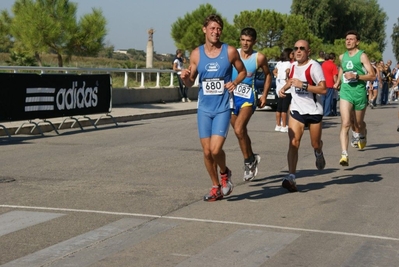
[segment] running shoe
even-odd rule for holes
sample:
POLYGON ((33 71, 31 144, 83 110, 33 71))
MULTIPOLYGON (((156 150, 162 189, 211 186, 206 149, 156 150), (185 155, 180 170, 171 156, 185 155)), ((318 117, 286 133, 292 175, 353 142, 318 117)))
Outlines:
POLYGON ((244 175, 243 180, 245 181, 249 181, 253 180, 256 176, 258 172, 258 170, 257 166, 259 163, 261 159, 261 158, 258 154, 254 154, 255 159, 254 162, 250 163, 245 163, 244 168, 244 175))
POLYGON ((322 151, 320 154, 319 154, 315 152, 316 161, 315 163, 318 170, 322 170, 324 169, 326 164, 325 159, 322 151))
POLYGON ((370 99, 369 104, 370 108, 373 109, 374 107, 372 99, 371 101, 370 99))
POLYGON ((359 138, 354 137, 352 136, 351 140, 350 145, 355 148, 359 148, 358 147, 359 138))
POLYGON ((323 147, 323 142, 322 140, 320 141, 321 145, 321 149, 320 147, 321 152, 319 155, 315 150, 314 153, 316 158, 316 162, 315 163, 318 170, 322 170, 324 169, 326 164, 322 149, 323 147))
POLYGON ((281 130, 281 126, 276 125, 275 127, 275 131, 279 132, 281 130))
POLYGON ((296 182, 294 176, 295 175, 290 174, 290 175, 283 179, 282 186, 282 187, 286 189, 290 192, 297 192, 296 182))
POLYGON ((362 137, 360 137, 358 143, 358 148, 360 149, 364 149, 365 145, 366 147, 367 141, 366 136, 362 137))
POLYGON ((231 180, 231 171, 227 168, 226 167, 226 172, 225 174, 221 174, 221 189, 223 196, 228 196, 233 190, 233 184, 231 180))
POLYGON ((288 126, 283 127, 283 125, 280 130, 280 132, 287 133, 288 131, 288 126))
POLYGON ((357 147, 360 149, 362 149, 366 147, 367 143, 367 129, 368 128, 364 129, 364 137, 359 137, 359 142, 358 140, 357 147))
POLYGON ((221 192, 220 186, 213 186, 210 191, 209 194, 205 195, 203 199, 205 201, 211 202, 214 201, 219 200, 223 198, 223 196, 221 192))
POLYGON ((342 154, 341 153, 340 165, 343 166, 349 166, 349 160, 348 155, 342 154))

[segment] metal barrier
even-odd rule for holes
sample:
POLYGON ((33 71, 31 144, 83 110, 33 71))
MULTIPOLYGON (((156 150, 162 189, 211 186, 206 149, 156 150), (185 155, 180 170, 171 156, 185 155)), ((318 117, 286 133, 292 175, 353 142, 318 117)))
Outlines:
MULTIPOLYGON (((135 69, 113 68, 90 68, 68 67, 42 67, 20 66, 0 66, 0 73, 29 74, 35 73, 46 74, 64 73, 65 74, 101 74, 124 73, 124 87, 129 88, 129 73, 135 73, 140 75, 141 79, 139 88, 161 88, 160 83, 161 74, 169 74, 170 78, 169 87, 175 87, 174 80, 175 71, 168 69, 135 69), (145 83, 145 74, 153 74, 156 73, 156 80, 155 87, 152 87, 145 83)), ((46 118, 37 123, 28 118, 24 118, 30 120, 24 124, 34 124, 32 131, 36 128, 41 132, 39 124, 44 123, 50 124, 53 127, 54 131, 58 133, 57 128, 46 118)), ((82 128, 77 117, 71 116, 62 122, 58 129, 64 124, 66 120, 72 120, 75 122, 70 126, 73 127, 77 123, 82 130, 82 128)), ((94 122, 87 116, 83 116, 83 118, 88 119, 95 128, 98 121, 94 122)), ((10 135, 4 125, 0 124, 0 128, 2 128, 9 137, 10 135)), ((117 124, 111 115, 108 113, 104 115, 109 117, 117 124)), ((193 87, 198 86, 198 77, 193 86, 193 87)), ((21 126, 16 133, 18 133, 23 124, 21 126)), ((0 99, 0 101, 4 101, 4 99, 0 99)), ((1 123, 1 116, 0 121, 1 123)))
MULTIPOLYGON (((168 69, 134 69, 112 68, 89 68, 67 67, 40 67, 18 66, 0 66, 0 71, 11 71, 15 73, 38 71, 43 74, 45 73, 58 72, 62 72, 66 74, 71 73, 85 73, 89 74, 98 73, 104 73, 108 74, 117 73, 124 73, 124 87, 127 88, 129 87, 129 73, 133 73, 140 74, 141 80, 140 88, 151 88, 145 84, 145 74, 150 73, 156 73, 156 83, 154 88, 160 88, 160 78, 162 73, 166 73, 170 75, 170 80, 169 87, 174 87, 174 77, 175 71, 168 69)), ((194 85, 194 86, 198 86, 198 78, 194 85)))
MULTIPOLYGON (((15 133, 17 135, 24 125, 29 124, 34 125, 30 132, 33 133, 36 128, 43 135, 40 125, 44 123, 50 125, 54 131, 58 134, 57 127, 48 119, 68 117, 61 124, 58 129, 64 124, 66 120, 74 120, 71 128, 77 123, 83 131, 83 128, 79 121, 79 118, 89 119, 90 122, 95 128, 99 120, 93 122, 88 115, 95 114, 103 114, 113 119, 116 125, 118 125, 110 114, 112 106, 112 82, 109 74, 55 74, 9 73, 0 73, 0 82, 1 86, 0 95, 0 122, 13 121, 28 121, 22 123, 15 133)), ((10 137, 9 133, 4 125, 0 125, 5 130, 6 134, 10 137)))

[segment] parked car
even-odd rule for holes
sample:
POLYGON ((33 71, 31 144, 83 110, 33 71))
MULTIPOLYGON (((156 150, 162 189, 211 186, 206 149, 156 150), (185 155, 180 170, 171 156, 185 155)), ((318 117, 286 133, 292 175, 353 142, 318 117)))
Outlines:
MULTIPOLYGON (((278 97, 276 93, 276 79, 273 74, 273 71, 276 64, 276 62, 269 62, 269 69, 271 74, 272 80, 271 87, 269 91, 267 96, 266 105, 263 109, 268 110, 275 110, 277 107, 277 103, 278 97)), ((264 85, 265 79, 265 75, 263 71, 258 71, 255 76, 254 85, 254 87, 258 95, 258 99, 260 98, 263 92, 264 85)))

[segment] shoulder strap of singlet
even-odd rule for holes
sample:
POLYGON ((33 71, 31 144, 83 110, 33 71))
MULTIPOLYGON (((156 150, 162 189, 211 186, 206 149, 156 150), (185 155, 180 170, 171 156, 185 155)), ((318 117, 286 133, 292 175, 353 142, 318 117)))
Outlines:
MULTIPOLYGON (((311 85, 315 85, 315 84, 311 77, 310 72, 312 64, 311 63, 307 69, 306 69, 305 73, 306 81, 311 85)), ((291 70, 289 76, 289 78, 293 78, 294 72, 294 65, 292 65, 291 70)))
POLYGON ((312 85, 316 85, 315 84, 311 77, 310 72, 312 65, 311 63, 307 69, 306 68, 305 75, 306 79, 308 83, 308 84, 312 85))
POLYGON ((293 78, 294 72, 294 65, 292 65, 291 68, 291 70, 289 74, 289 78, 293 78))

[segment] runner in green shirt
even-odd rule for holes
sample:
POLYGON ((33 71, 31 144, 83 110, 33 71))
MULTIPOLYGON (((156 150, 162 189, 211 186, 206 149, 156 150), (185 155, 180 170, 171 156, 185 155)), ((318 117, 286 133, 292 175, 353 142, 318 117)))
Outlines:
POLYGON ((351 126, 351 116, 353 116, 353 122, 359 130, 359 135, 358 148, 363 149, 366 145, 367 141, 366 136, 366 126, 364 121, 365 113, 367 106, 367 97, 366 82, 375 80, 375 74, 373 67, 364 51, 357 49, 360 42, 360 36, 357 31, 351 30, 346 33, 346 38, 345 43, 347 50, 345 53, 340 55, 341 68, 339 70, 338 79, 334 86, 335 89, 340 89, 340 108, 341 122, 340 139, 342 152, 340 161, 340 165, 345 166, 349 166, 348 151, 347 153, 349 140, 348 133, 351 126))

